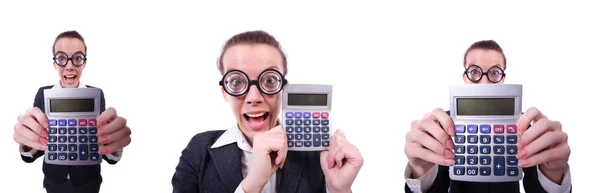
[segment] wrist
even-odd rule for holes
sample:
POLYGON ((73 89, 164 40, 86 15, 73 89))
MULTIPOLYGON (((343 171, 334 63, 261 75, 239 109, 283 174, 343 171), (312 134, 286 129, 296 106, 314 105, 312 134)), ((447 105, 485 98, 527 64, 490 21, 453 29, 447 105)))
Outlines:
POLYGON ((245 178, 244 178, 241 183, 241 186, 245 193, 260 193, 264 187, 264 186, 266 183, 267 182, 263 183, 249 176, 245 178))
POLYGON ((434 165, 433 163, 425 162, 421 164, 418 164, 409 162, 409 166, 411 170, 411 176, 409 176, 410 178, 415 179, 419 178, 427 173, 434 165))
POLYGON ((565 167, 560 168, 556 169, 550 169, 546 167, 543 164, 538 166, 543 175, 551 181, 555 183, 560 185, 562 182, 564 174, 565 167))

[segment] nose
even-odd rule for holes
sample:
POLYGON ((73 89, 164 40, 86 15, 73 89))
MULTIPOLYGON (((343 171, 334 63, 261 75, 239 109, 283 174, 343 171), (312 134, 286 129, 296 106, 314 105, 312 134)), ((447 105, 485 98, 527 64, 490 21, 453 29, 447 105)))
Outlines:
POLYGON ((65 70, 69 71, 73 71, 75 67, 75 66, 71 60, 68 60, 64 68, 65 68, 65 70))
POLYGON ((260 104, 264 102, 264 98, 262 94, 256 85, 251 85, 247 94, 245 98, 245 103, 251 105, 260 104))

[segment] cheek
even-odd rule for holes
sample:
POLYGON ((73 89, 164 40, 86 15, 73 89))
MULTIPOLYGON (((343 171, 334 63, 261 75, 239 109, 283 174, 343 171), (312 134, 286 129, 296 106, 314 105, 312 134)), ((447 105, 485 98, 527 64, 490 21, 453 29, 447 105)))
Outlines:
POLYGON ((240 113, 243 107, 243 99, 235 97, 229 96, 227 96, 227 100, 230 105, 231 108, 234 114, 236 114, 236 115, 240 113))

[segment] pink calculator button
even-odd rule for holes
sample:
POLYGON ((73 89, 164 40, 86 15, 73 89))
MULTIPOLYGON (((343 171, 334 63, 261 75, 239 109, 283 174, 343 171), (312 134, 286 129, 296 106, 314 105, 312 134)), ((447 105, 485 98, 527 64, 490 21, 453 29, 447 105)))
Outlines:
POLYGON ((322 112, 321 115, 322 118, 327 119, 329 116, 328 112, 322 112))
POLYGON ((499 134, 505 133, 504 132, 504 125, 494 125, 494 133, 499 134))
POLYGON ((515 125, 507 125, 507 133, 509 133, 513 134, 517 132, 517 126, 515 125))
POLYGON ((96 120, 94 119, 90 119, 89 121, 88 119, 89 125, 90 126, 96 126, 96 120))
POLYGON ((85 119, 79 119, 78 121, 78 125, 81 126, 87 126, 87 120, 85 119))
POLYGON ((313 112, 312 115, 313 118, 319 118, 320 117, 320 113, 318 112, 313 112))

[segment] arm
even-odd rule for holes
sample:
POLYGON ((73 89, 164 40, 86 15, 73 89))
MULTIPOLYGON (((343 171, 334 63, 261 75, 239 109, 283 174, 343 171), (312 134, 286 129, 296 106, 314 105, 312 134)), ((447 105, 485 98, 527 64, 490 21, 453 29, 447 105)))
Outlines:
MULTIPOLYGON (((122 155, 123 149, 122 147, 121 149, 120 149, 113 153, 104 155, 102 157, 107 163, 115 165, 118 161, 120 161, 122 155)), ((100 113, 101 113, 105 112, 106 108, 105 97, 103 92, 101 89, 101 96, 100 109, 100 113)), ((106 145, 108 144, 103 144, 106 145)))
MULTIPOLYGON (((186 148, 182 152, 179 161, 178 165, 176 167, 175 172, 172 178, 173 193, 194 193, 199 192, 198 185, 198 172, 197 162, 201 159, 197 157, 198 153, 195 145, 193 145, 194 138, 188 143, 186 148)), ((241 183, 236 190, 236 192, 240 192, 241 188, 241 183)))
MULTIPOLYGON (((19 151, 21 155, 22 160, 27 163, 31 163, 35 161, 38 158, 44 155, 46 153, 43 151, 39 151, 30 147, 26 146, 22 144, 19 144, 19 151)), ((43 87, 37 90, 39 91, 37 92, 34 100, 33 107, 37 107, 38 108, 43 112, 44 112, 44 97, 43 92, 44 88, 43 87)))

